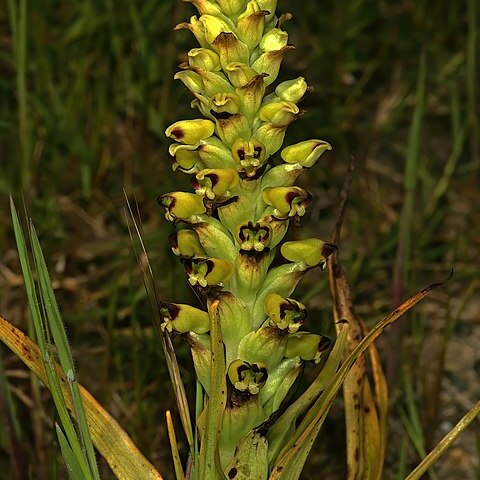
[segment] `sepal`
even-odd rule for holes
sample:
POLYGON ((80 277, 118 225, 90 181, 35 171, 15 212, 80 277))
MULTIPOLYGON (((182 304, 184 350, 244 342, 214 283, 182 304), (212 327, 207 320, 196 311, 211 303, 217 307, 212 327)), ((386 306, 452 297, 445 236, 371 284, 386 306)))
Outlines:
POLYGON ((187 145, 175 143, 169 146, 169 155, 173 163, 172 166, 173 171, 178 170, 185 173, 194 173, 200 170, 203 166, 201 159, 198 152, 198 144, 192 145, 187 145))
POLYGON ((275 89, 275 93, 278 98, 284 101, 292 102, 296 104, 300 101, 308 90, 308 86, 306 82, 304 77, 298 77, 298 78, 280 83, 275 89))
POLYGON ((205 257, 206 253, 201 244, 198 235, 194 230, 187 229, 183 229, 175 232, 169 236, 169 242, 173 252, 176 256, 180 256, 189 258, 198 257, 205 257))
POLYGON ((315 363, 319 363, 322 352, 326 351, 331 346, 331 341, 328 337, 307 332, 297 332, 297 333, 289 335, 285 353, 285 357, 290 358, 299 357, 305 361, 312 361, 315 363))
POLYGON ((162 303, 160 307, 160 314, 162 318, 161 329, 170 332, 174 331, 181 333, 194 332, 198 334, 204 334, 208 332, 210 328, 209 316, 207 312, 198 309, 189 305, 170 303, 162 303))
POLYGON ((209 258, 207 259, 184 259, 183 261, 188 279, 188 282, 193 286, 198 286, 203 287, 221 285, 232 277, 234 273, 234 268, 232 263, 222 259, 216 258, 209 258))
POLYGON ((281 63, 284 57, 287 52, 294 49, 294 46, 287 45, 280 49, 271 51, 266 51, 257 59, 255 61, 252 66, 259 74, 264 73, 269 75, 264 80, 266 85, 269 85, 275 81, 278 75, 281 63))
POLYGON ((304 167, 309 168, 313 166, 321 155, 326 151, 332 149, 331 145, 323 140, 309 140, 300 142, 296 144, 285 147, 281 153, 281 158, 286 162, 290 164, 299 164, 304 167))
POLYGON ((222 168, 235 168, 236 164, 232 158, 231 150, 217 137, 211 137, 201 142, 198 148, 199 157, 206 167, 215 169, 222 168))
POLYGON ((318 266, 323 270, 326 268, 327 259, 337 250, 337 246, 329 242, 325 242, 316 238, 310 238, 304 240, 285 242, 281 248, 281 253, 287 260, 298 263, 301 262, 311 267, 318 266))
POLYGON ((237 171, 233 169, 203 169, 194 176, 192 180, 192 184, 197 194, 212 200, 219 197, 223 197, 227 198, 231 196, 231 190, 235 189, 239 182, 239 177, 237 171))
POLYGON ((286 334, 274 326, 267 325, 258 329, 257 331, 253 331, 246 335, 241 341, 238 348, 238 356, 247 362, 262 363, 266 366, 268 372, 273 372, 284 356, 287 343, 287 338, 286 334))
POLYGON ((205 213, 206 211, 202 198, 193 193, 183 192, 173 192, 159 196, 157 200, 158 204, 165 210, 165 218, 170 221, 181 220, 187 219, 191 216, 205 213))
POLYGON ((275 326, 278 330, 283 330, 289 333, 296 333, 305 321, 307 314, 306 308, 302 303, 290 298, 285 298, 275 293, 271 293, 265 297, 265 312, 268 318, 270 325, 275 326))
POLYGON ((287 126, 298 116, 300 111, 296 104, 288 101, 281 100, 270 102, 262 106, 262 107, 258 113, 259 117, 262 121, 269 122, 277 126, 287 126))
POLYGON ((185 120, 176 122, 167 128, 165 132, 166 136, 171 138, 178 142, 186 144, 193 145, 197 143, 201 140, 207 139, 213 135, 215 129, 215 125, 212 121, 204 119, 196 119, 192 120, 185 120))
POLYGON ((239 359, 237 359, 230 363, 227 373, 228 378, 234 388, 240 392, 252 395, 257 395, 262 387, 264 386, 267 380, 268 376, 267 368, 263 363, 259 362, 250 363, 239 359))
POLYGON ((277 152, 282 146, 287 126, 283 125, 275 125, 272 123, 266 122, 261 125, 254 133, 254 137, 265 145, 266 152, 267 156, 270 156, 277 152))
POLYGON ((259 43, 262 38, 265 24, 265 17, 270 13, 266 10, 262 10, 256 0, 253 0, 248 2, 246 9, 239 17, 237 23, 237 33, 240 39, 247 45, 251 52, 259 43))
POLYGON ((249 51, 248 46, 237 38, 236 35, 230 32, 221 32, 215 39, 212 44, 212 45, 218 52, 220 59, 221 67, 225 70, 228 65, 233 62, 244 63, 249 63, 249 51))
POLYGON ((211 72, 217 72, 221 70, 220 58, 218 54, 214 51, 210 49, 204 48, 192 48, 188 53, 188 62, 190 66, 191 66, 211 72))
POLYGON ((251 131, 250 124, 245 116, 240 114, 234 114, 236 115, 231 115, 226 118, 218 118, 216 122, 218 135, 227 146, 232 147, 235 142, 238 138, 249 138, 251 131))
POLYGON ((302 217, 306 212, 306 207, 310 204, 312 197, 309 193, 299 187, 294 186, 290 187, 268 187, 263 189, 262 194, 262 198, 266 204, 272 206, 273 208, 272 216, 278 220, 294 217, 302 217))

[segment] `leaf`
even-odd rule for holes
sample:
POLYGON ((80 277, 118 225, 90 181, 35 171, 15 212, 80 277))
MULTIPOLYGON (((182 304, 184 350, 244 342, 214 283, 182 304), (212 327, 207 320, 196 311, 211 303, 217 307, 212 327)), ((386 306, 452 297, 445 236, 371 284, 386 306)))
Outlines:
MULTIPOLYGON (((124 430, 119 425, 116 421, 95 399, 86 389, 79 385, 80 394, 85 410, 86 418, 94 445, 107 462, 118 479, 123 480, 162 480, 163 478, 152 465, 141 453, 124 430)), ((0 338, 25 364, 43 383, 47 385, 47 375, 42 361, 39 347, 25 334, 0 316, 0 338)), ((73 405, 67 380, 63 374, 59 365, 54 363, 60 378, 61 388, 69 410, 73 412, 73 405)))

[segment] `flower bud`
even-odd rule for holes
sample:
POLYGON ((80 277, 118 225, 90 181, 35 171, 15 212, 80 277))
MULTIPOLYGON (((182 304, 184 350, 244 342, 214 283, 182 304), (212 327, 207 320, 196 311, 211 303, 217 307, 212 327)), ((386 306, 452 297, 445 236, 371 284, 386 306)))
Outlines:
POLYGON ((238 349, 238 356, 247 362, 263 363, 269 372, 273 372, 284 356, 287 343, 287 337, 283 331, 271 326, 265 326, 249 333, 241 340, 238 349))
POLYGON ((220 6, 223 11, 227 16, 232 18, 236 16, 243 9, 245 4, 245 0, 217 0, 217 2, 220 6))
POLYGON ((259 43, 262 38, 265 24, 265 18, 269 12, 261 9, 257 1, 253 0, 248 2, 246 10, 239 16, 237 23, 237 33, 240 39, 247 45, 251 52, 259 43))
POLYGON ((285 357, 290 358, 299 357, 305 361, 312 361, 319 364, 321 353, 327 350, 331 346, 331 341, 328 337, 306 332, 298 332, 288 336, 287 346, 285 353, 285 357))
POLYGON ((321 140, 306 140, 308 141, 303 141, 296 144, 285 147, 281 152, 281 156, 284 161, 291 164, 297 163, 307 168, 312 167, 321 155, 327 150, 331 150, 332 148, 330 144, 321 140))
POLYGON ((285 101, 292 102, 296 104, 302 99, 306 92, 308 88, 308 86, 303 76, 296 79, 287 81, 281 83, 276 87, 275 92, 278 98, 285 101))
POLYGON ((259 5, 261 9, 269 12, 269 13, 266 18, 266 22, 270 22, 271 19, 274 19, 277 5, 277 0, 257 0, 259 5))
POLYGON ((258 75, 256 71, 246 63, 230 62, 224 69, 227 75, 229 80, 234 87, 240 87, 245 85, 253 78, 258 75))
POLYGON ((273 28, 266 33, 262 38, 259 45, 260 49, 264 52, 269 52, 278 51, 282 49, 287 46, 288 40, 288 33, 278 28, 273 28))
POLYGON ((251 66, 259 73, 269 74, 264 81, 267 86, 274 82, 278 75, 281 63, 284 57, 287 52, 296 48, 292 46, 284 46, 283 48, 276 50, 271 51, 267 51, 260 56, 251 66))
POLYGON ((198 153, 201 160, 207 168, 235 168, 236 164, 232 158, 231 150, 217 137, 211 137, 201 142, 198 148, 198 153))
POLYGON ((185 173, 194 173, 200 170, 203 166, 197 149, 198 145, 171 144, 169 147, 169 154, 173 161, 172 169, 175 171, 178 170, 185 173))
POLYGON ((213 134, 215 129, 215 125, 212 121, 204 119, 196 119, 192 120, 185 120, 176 122, 167 128, 165 135, 175 140, 176 141, 191 145, 195 144, 201 140, 211 137, 213 134))
POLYGON ((199 334, 203 334, 209 331, 210 327, 210 322, 208 313, 188 305, 171 303, 163 303, 160 307, 160 312, 162 319, 161 329, 170 332, 175 331, 179 333, 185 333, 191 331, 199 334))
POLYGON ((219 17, 212 15, 205 14, 200 16, 199 21, 203 26, 205 37, 209 45, 212 45, 216 38, 222 33, 227 32, 232 33, 232 29, 229 23, 219 17))
POLYGON ((198 11, 201 15, 205 14, 214 15, 222 15, 222 11, 216 2, 211 0, 181 0, 183 1, 191 3, 196 7, 198 11))
POLYGON ((253 177, 261 166, 262 167, 266 159, 266 150, 264 144, 254 138, 248 141, 240 137, 236 139, 232 147, 231 153, 241 172, 245 172, 248 177, 253 177))
POLYGON ((180 67, 186 70, 190 70, 194 72, 200 76, 204 86, 203 92, 198 92, 196 96, 200 99, 199 94, 208 97, 212 97, 218 93, 234 93, 235 89, 225 77, 224 75, 218 72, 210 71, 199 68, 193 67, 185 63, 180 65, 180 67))
POLYGON ((269 319, 269 324, 277 327, 278 329, 288 331, 288 333, 295 333, 303 324, 307 316, 306 306, 290 298, 284 298, 276 293, 271 293, 265 297, 265 312, 269 319))
POLYGON ((304 263, 309 266, 320 266, 321 270, 325 270, 328 257, 334 253, 338 248, 333 244, 316 238, 310 238, 304 240, 285 242, 281 248, 281 253, 288 261, 299 263, 304 263))
POLYGON ((174 75, 174 79, 182 81, 187 88, 193 93, 200 93, 204 91, 204 84, 202 79, 200 75, 194 71, 188 70, 183 70, 178 72, 174 75))
POLYGON ((206 211, 202 198, 195 194, 184 192, 173 192, 160 196, 157 200, 158 204, 165 210, 165 218, 170 221, 187 219, 192 215, 197 215, 205 213, 206 211))
POLYGON ((192 16, 190 19, 190 23, 183 22, 175 26, 173 30, 187 29, 191 31, 194 35, 201 47, 209 49, 210 45, 206 38, 204 25, 198 20, 196 16, 192 16))
POLYGON ((204 48, 192 48, 188 53, 188 61, 189 65, 194 67, 212 72, 221 71, 220 59, 217 53, 210 49, 204 48))
POLYGON ((197 173, 193 179, 192 184, 195 189, 197 194, 204 196, 211 200, 215 199, 217 197, 231 196, 230 190, 234 189, 239 184, 239 177, 237 171, 233 169, 204 169, 197 173))
POLYGON ((176 256, 189 257, 203 257, 207 256, 200 242, 198 234, 194 230, 186 229, 181 229, 169 236, 169 242, 173 252, 176 256))
POLYGON ((210 113, 216 118, 221 118, 224 116, 230 117, 228 116, 232 115, 239 113, 240 107, 239 108, 240 101, 239 97, 234 93, 218 93, 211 98, 210 107, 210 113))
POLYGON ((263 252, 268 246, 271 240, 272 231, 268 224, 263 222, 253 224, 250 220, 249 223, 238 225, 236 231, 236 235, 237 239, 240 244, 240 252, 263 252))
POLYGON ((281 147, 284 139, 285 133, 287 126, 283 125, 278 126, 271 123, 263 123, 254 133, 255 138, 257 139, 265 145, 266 153, 269 157, 270 156, 277 152, 281 147))
POLYGON ((294 186, 290 187, 267 187, 262 192, 262 198, 266 204, 273 207, 273 217, 280 220, 295 217, 300 217, 304 215, 307 207, 311 201, 312 197, 309 193, 299 187, 294 186))
POLYGON ((267 369, 265 365, 261 363, 251 363, 236 359, 229 365, 227 374, 230 381, 236 390, 254 395, 258 394, 260 390, 264 385, 268 377, 267 369))
POLYGON ((189 283, 193 286, 199 285, 200 287, 204 287, 223 284, 223 283, 228 281, 234 274, 234 269, 233 264, 225 260, 216 258, 209 258, 207 259, 186 259, 183 261, 188 279, 189 283))
POLYGON ((221 32, 215 39, 212 44, 212 45, 218 52, 220 58, 220 62, 223 69, 226 69, 227 65, 233 62, 242 63, 249 63, 249 50, 246 44, 239 40, 233 33, 225 32, 221 32))
POLYGON ((299 108, 294 103, 285 101, 281 101, 271 102, 264 105, 260 110, 258 114, 260 119, 265 122, 269 122, 275 125, 284 126, 289 125, 295 118, 299 113, 299 108))
POLYGON ((227 118, 219 118, 216 122, 218 135, 225 144, 231 147, 238 138, 247 138, 251 135, 250 125, 247 119, 242 114, 235 114, 237 115, 232 115, 227 118))

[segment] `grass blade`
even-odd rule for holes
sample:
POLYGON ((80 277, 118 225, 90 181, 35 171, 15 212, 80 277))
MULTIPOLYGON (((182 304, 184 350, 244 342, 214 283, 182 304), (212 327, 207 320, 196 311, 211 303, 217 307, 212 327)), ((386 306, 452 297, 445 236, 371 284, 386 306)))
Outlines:
POLYGON ((412 472, 407 476, 405 480, 419 480, 438 459, 453 443, 456 439, 480 414, 480 400, 436 446, 412 472))
POLYGON ((178 449, 175 431, 170 410, 166 410, 166 415, 167 429, 171 448, 176 480, 184 480, 185 476, 183 470, 178 449))
MULTIPOLYGON (((86 389, 79 385, 80 392, 93 442, 99 453, 103 456, 118 479, 123 480, 162 480, 163 478, 141 453, 124 430, 119 425, 116 421, 94 398, 86 389)), ((48 386, 47 373, 41 356, 40 347, 22 332, 0 316, 0 338, 6 346, 22 360, 25 364, 44 384, 48 386)), ((67 379, 63 376, 59 365, 55 365, 61 379, 61 386, 68 409, 74 411, 67 379)))

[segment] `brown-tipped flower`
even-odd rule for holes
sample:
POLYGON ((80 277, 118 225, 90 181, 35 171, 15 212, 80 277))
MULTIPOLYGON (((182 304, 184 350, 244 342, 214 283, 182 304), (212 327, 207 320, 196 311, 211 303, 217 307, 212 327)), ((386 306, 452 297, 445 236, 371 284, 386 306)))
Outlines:
POLYGON ((204 196, 211 200, 220 197, 228 197, 232 194, 229 192, 239 184, 239 177, 237 171, 233 169, 204 169, 197 173, 192 180, 192 184, 195 189, 197 194, 204 196))
POLYGON ((204 48, 192 48, 188 53, 188 61, 189 65, 197 68, 212 72, 216 72, 221 70, 220 58, 218 54, 212 50, 204 48))
POLYGON ((206 213, 206 209, 204 205, 201 197, 193 193, 181 192, 173 192, 160 196, 157 200, 158 204, 165 210, 165 218, 170 221, 187 219, 193 215, 198 215, 206 213))
POLYGON ((268 316, 270 325, 275 325, 278 329, 287 331, 290 333, 295 333, 303 324, 307 316, 306 307, 301 303, 289 298, 285 298, 275 293, 270 293, 265 299, 265 312, 268 316))
POLYGON ((261 120, 267 122, 280 126, 287 126, 292 122, 299 113, 299 109, 295 103, 282 100, 275 101, 265 104, 260 110, 258 115, 261 120))
POLYGON ((215 125, 212 121, 204 119, 196 119, 192 120, 185 120, 176 122, 167 128, 165 132, 165 135, 179 142, 186 144, 193 145, 204 139, 211 137, 213 134, 215 129, 215 125))
POLYGON ((221 285, 232 277, 234 273, 234 268, 232 263, 223 259, 213 258, 206 259, 190 259, 184 260, 184 264, 189 283, 193 286, 197 285, 204 288, 208 286, 221 285))
POLYGON ((267 367, 262 362, 254 363, 250 363, 237 359, 230 364, 228 368, 228 377, 234 388, 240 391, 254 395, 258 394, 260 390, 268 379, 267 367))
POLYGON ((298 263, 302 262, 309 266, 319 266, 323 270, 325 269, 327 260, 337 249, 336 245, 316 238, 310 238, 304 240, 285 242, 281 248, 281 253, 287 260, 298 263))
POLYGON ((203 334, 209 331, 210 325, 209 316, 207 312, 200 310, 189 305, 170 303, 163 303, 160 308, 160 312, 162 319, 161 329, 170 332, 175 331, 179 333, 186 333, 191 331, 199 334, 203 334))
POLYGON ((231 151, 233 158, 237 163, 240 171, 245 173, 248 177, 253 177, 261 166, 262 167, 266 159, 266 152, 264 144, 257 140, 253 139, 247 141, 242 138, 238 138, 232 146, 232 151, 231 151))
POLYGON ((329 348, 331 344, 330 338, 324 336, 306 332, 299 332, 289 335, 285 353, 285 357, 290 358, 299 357, 305 361, 312 361, 316 363, 320 361, 321 354, 329 348))
POLYGON ((332 149, 330 144, 321 140, 314 139, 312 140, 303 141, 293 145, 288 146, 281 151, 281 156, 284 161, 291 164, 295 164, 297 163, 307 168, 309 168, 313 166, 321 155, 326 151, 332 149))
POLYGON ((278 219, 285 219, 293 217, 300 217, 304 215, 307 207, 311 201, 312 197, 309 193, 299 187, 293 186, 291 187, 268 187, 263 190, 262 195, 264 202, 274 208, 272 215, 278 219))
POLYGON ((205 257, 206 255, 205 251, 200 242, 198 234, 193 230, 187 229, 183 229, 177 231, 168 237, 172 250, 175 255, 189 258, 198 257, 205 257))
POLYGON ((292 102, 296 104, 300 101, 308 90, 308 86, 303 76, 298 78, 280 83, 275 89, 276 96, 282 100, 292 102))
POLYGON ((248 46, 237 38, 235 34, 228 32, 221 32, 215 39, 211 45, 218 51, 222 68, 226 69, 227 65, 233 62, 248 63, 249 59, 249 51, 248 46))
POLYGON ((239 17, 237 23, 237 33, 240 39, 247 45, 251 52, 259 43, 262 38, 265 24, 265 17, 270 13, 266 10, 262 10, 258 3, 255 1, 250 1, 247 5, 246 9, 239 17))
POLYGON ((270 243, 272 234, 270 226, 267 223, 261 222, 254 223, 250 221, 249 222, 238 226, 236 231, 238 240, 240 244, 240 250, 244 252, 262 252, 267 248, 270 243))

